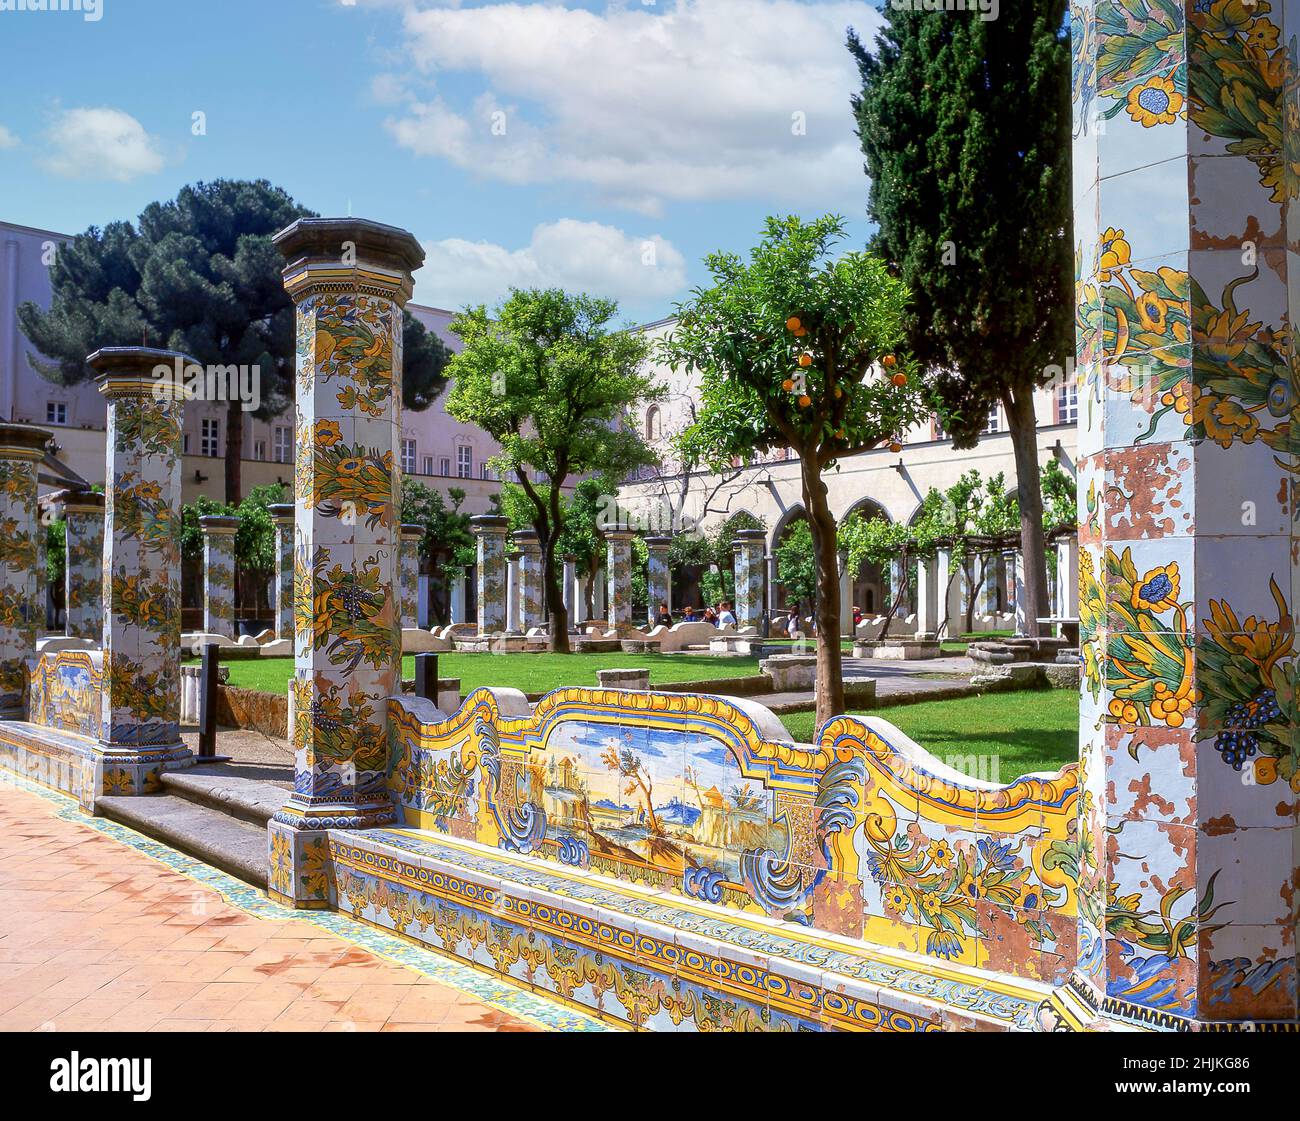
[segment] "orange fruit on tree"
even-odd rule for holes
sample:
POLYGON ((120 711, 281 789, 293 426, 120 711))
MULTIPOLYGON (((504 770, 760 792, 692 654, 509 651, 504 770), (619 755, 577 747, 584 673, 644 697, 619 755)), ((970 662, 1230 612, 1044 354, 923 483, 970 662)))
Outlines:
POLYGON ((807 353, 801 353, 798 358, 798 366, 806 368, 812 365, 812 356, 807 353))
POLYGON ((900 372, 893 375, 891 379, 892 383, 897 387, 904 387, 907 383, 907 376, 900 372))
POLYGON ((807 394, 799 396, 798 401, 799 408, 807 408, 811 403, 811 399, 807 394))
POLYGON ((787 392, 791 392, 794 387, 794 383, 792 379, 788 378, 782 382, 782 389, 787 392))
POLYGON ((902 448, 901 444, 897 442, 891 442, 889 445, 889 449, 892 453, 896 453, 901 452, 902 448))
POLYGON ((895 356, 891 354, 883 356, 882 361, 883 367, 891 369, 897 364, 897 360, 895 356))
POLYGON ((790 316, 786 322, 786 326, 790 331, 798 333, 802 330, 801 322, 798 316, 790 316))

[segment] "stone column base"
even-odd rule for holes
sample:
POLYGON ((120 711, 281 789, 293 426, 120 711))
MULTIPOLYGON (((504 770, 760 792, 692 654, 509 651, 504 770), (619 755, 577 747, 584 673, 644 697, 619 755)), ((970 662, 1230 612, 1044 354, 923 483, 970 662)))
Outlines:
POLYGON ((100 743, 92 747, 92 759, 95 776, 94 786, 97 793, 107 796, 136 796, 156 793, 161 790, 160 775, 164 770, 185 769, 195 764, 195 758, 183 741, 178 743, 145 749, 100 743))

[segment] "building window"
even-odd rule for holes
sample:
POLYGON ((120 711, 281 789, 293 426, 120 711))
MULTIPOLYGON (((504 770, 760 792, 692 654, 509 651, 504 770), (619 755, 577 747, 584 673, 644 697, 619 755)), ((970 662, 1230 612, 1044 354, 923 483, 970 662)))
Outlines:
POLYGON ((214 418, 202 418, 201 425, 200 455, 211 457, 216 457, 220 454, 219 449, 220 421, 214 418))
POLYGON ((415 439, 402 439, 401 468, 405 474, 414 474, 417 460, 417 448, 415 439))
POLYGON ((442 476, 450 476, 451 472, 451 462, 450 457, 440 457, 439 462, 439 474, 442 476))
POLYGON ((652 442, 660 440, 662 434, 662 428, 661 413, 659 407, 653 405, 647 410, 645 430, 647 440, 652 442))
POLYGON ((461 478, 472 478, 473 457, 471 445, 461 444, 456 447, 457 461, 457 476, 461 478))
POLYGON ((189 433, 183 433, 182 446, 183 454, 189 454, 190 444, 189 433))
POLYGON ((932 439, 938 441, 946 440, 947 436, 941 420, 937 415, 932 419, 932 439))
POLYGON ((1078 393, 1076 384, 1072 382, 1058 386, 1056 393, 1056 424, 1070 424, 1077 423, 1078 407, 1078 393))
POLYGON ((275 426, 273 433, 273 454, 275 462, 286 463, 291 461, 293 451, 292 428, 288 426, 275 426))
POLYGON ((480 473, 479 477, 484 480, 490 479, 489 466, 485 463, 484 463, 480 465, 480 473))
POLYGON ((259 439, 254 442, 254 459, 258 461, 266 461, 267 442, 263 439, 259 439))
POLYGON ((1001 431, 1000 416, 1000 407, 996 405, 990 409, 986 425, 983 431, 987 435, 1001 431))
POLYGON ((434 472, 434 457, 430 455, 425 455, 423 458, 423 462, 422 473, 425 475, 432 475, 434 472))
POLYGON ((67 403, 56 401, 49 401, 47 404, 47 415, 46 422, 50 424, 59 425, 67 425, 67 403))

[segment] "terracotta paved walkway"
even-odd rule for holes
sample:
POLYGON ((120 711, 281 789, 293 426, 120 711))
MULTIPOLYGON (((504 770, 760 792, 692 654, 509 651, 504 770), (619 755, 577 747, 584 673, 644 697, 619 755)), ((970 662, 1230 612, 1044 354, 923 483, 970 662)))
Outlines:
POLYGON ((406 966, 369 953, 310 922, 257 917, 225 901, 217 891, 169 868, 87 825, 59 819, 59 804, 0 782, 0 1030, 240 1031, 263 1030, 505 1031, 534 1030, 531 1025, 406 966))

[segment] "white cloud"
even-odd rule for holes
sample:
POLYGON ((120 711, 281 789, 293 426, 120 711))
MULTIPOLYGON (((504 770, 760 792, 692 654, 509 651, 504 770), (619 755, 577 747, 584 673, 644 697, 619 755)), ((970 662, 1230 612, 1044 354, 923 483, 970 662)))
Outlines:
POLYGON ((557 287, 613 298, 629 306, 656 304, 683 293, 686 283, 685 257, 669 242, 658 235, 634 236, 610 225, 566 219, 536 226, 527 246, 514 250, 494 243, 453 238, 424 243, 426 263, 416 275, 416 302, 454 309, 481 302, 493 307, 507 296, 510 287, 557 287))
POLYGON ((398 143, 416 154, 444 158, 456 166, 511 183, 574 181, 592 185, 602 197, 647 213, 657 213, 666 199, 782 198, 822 207, 863 198, 865 186, 849 100, 859 81, 844 38, 850 24, 867 36, 879 25, 879 13, 863 3, 838 2, 810 5, 789 0, 679 0, 668 9, 616 5, 603 12, 509 3, 473 8, 410 10, 405 16, 406 48, 417 73, 438 84, 438 94, 409 93, 404 109, 386 124, 398 143), (459 70, 479 80, 483 92, 460 103, 449 100, 447 75, 459 70), (796 113, 807 123, 805 135, 794 134, 796 113))
POLYGON ((141 123, 128 113, 109 107, 68 109, 61 111, 45 136, 48 153, 41 161, 42 165, 54 174, 70 178, 104 179, 123 182, 161 170, 165 161, 157 146, 157 139, 146 132, 141 123))
POLYGON ((12 148, 19 144, 19 138, 4 126, 0 124, 0 150, 12 148))

